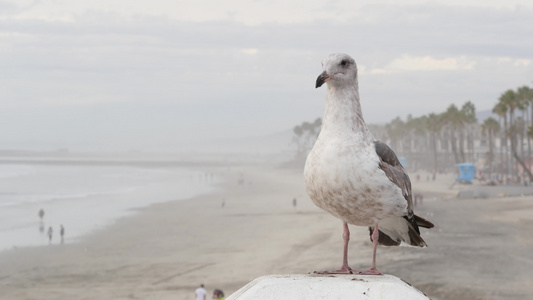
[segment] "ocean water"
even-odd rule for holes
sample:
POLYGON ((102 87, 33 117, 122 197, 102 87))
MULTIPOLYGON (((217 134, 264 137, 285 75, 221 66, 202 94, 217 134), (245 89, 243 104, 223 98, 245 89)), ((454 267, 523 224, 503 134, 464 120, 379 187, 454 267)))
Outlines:
POLYGON ((59 229, 62 224, 65 229, 65 243, 77 242, 85 235, 95 230, 102 229, 112 224, 119 218, 137 212, 133 209, 143 207, 156 203, 185 199, 201 194, 211 192, 218 180, 214 174, 179 167, 157 168, 126 166, 29 164, 0 165, 0 251, 19 247, 49 245, 47 233, 49 226, 53 229, 52 244, 60 244, 59 229), (41 208, 45 213, 41 222, 38 213, 41 208))

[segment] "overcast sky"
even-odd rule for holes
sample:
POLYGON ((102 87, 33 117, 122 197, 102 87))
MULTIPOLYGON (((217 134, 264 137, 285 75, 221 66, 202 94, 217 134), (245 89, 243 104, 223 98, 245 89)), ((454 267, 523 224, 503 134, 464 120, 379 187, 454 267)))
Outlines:
POLYGON ((359 80, 363 111, 367 123, 385 123, 396 117, 418 116, 432 112, 442 112, 452 103, 459 105, 470 99, 479 111, 492 108, 503 91, 525 85, 533 86, 533 2, 508 0, 454 1, 261 1, 64 0, 0 0, 0 149, 29 148, 51 149, 65 147, 74 150, 150 150, 179 149, 181 144, 207 139, 244 137, 275 133, 323 115, 326 88, 314 89, 314 83, 321 70, 321 60, 332 52, 345 52, 354 57, 360 70, 359 80))

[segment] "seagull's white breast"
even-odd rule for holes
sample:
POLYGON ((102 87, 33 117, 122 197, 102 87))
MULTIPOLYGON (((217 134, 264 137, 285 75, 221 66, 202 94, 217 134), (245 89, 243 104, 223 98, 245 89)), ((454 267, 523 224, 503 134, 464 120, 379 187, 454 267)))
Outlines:
POLYGON ((309 155, 306 162, 304 175, 307 192, 314 204, 347 223, 363 226, 373 226, 376 221, 389 216, 406 214, 407 202, 403 197, 400 188, 393 184, 379 167, 380 160, 376 153, 374 143, 364 138, 362 134, 350 136, 342 135, 328 135, 322 132, 309 155))

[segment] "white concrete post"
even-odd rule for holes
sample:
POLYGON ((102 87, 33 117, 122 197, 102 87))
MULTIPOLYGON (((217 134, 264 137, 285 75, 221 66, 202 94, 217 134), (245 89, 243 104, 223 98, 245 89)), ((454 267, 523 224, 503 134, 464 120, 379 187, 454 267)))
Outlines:
POLYGON ((376 299, 399 300, 427 300, 429 298, 411 285, 392 275, 375 276, 371 275, 329 275, 307 274, 297 274, 293 275, 270 275, 257 278, 240 289, 227 298, 227 300, 281 300, 285 299, 296 300, 300 299, 304 300, 323 299, 359 299, 372 300, 376 299))

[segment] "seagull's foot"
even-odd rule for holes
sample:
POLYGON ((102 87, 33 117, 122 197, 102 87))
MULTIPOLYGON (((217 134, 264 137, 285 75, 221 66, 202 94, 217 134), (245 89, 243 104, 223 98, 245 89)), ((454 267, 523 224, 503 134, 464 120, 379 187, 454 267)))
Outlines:
POLYGON ((359 271, 358 273, 354 273, 354 274, 365 275, 384 275, 375 268, 370 268, 370 269, 363 271, 359 271))
POLYGON ((312 273, 317 274, 344 274, 342 275, 351 274, 356 274, 359 272, 354 270, 353 270, 349 267, 341 267, 341 269, 333 271, 315 271, 312 273))

